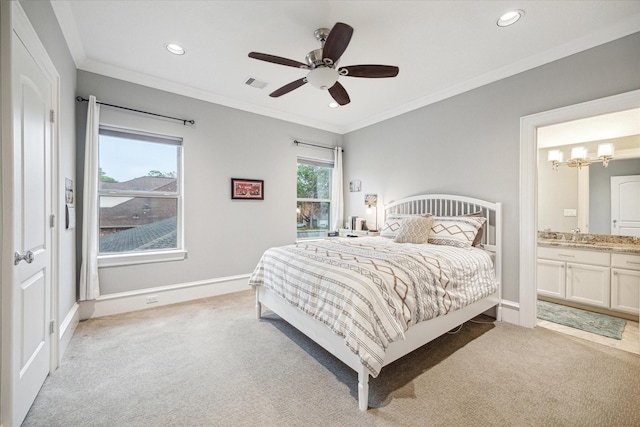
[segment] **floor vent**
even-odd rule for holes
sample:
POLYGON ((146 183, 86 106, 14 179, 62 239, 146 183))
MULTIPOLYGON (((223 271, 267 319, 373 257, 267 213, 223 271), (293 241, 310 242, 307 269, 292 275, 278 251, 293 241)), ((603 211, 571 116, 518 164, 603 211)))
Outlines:
POLYGON ((252 77, 250 77, 245 80, 245 84, 256 88, 261 89, 265 88, 267 85, 267 83, 256 79, 252 77))

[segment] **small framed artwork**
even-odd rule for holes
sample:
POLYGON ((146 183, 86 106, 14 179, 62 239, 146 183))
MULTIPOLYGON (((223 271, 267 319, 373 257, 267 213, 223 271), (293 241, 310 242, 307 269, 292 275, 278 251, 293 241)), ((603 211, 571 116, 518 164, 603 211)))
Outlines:
POLYGON ((264 180, 247 179, 231 178, 231 199, 264 200, 264 180))
POLYGON ((369 206, 369 207, 373 206, 377 206, 377 194, 365 194, 365 205, 369 206))
POLYGON ((353 180, 355 181, 350 181, 349 188, 351 193, 352 192, 360 192, 361 190, 361 181, 359 180, 353 180))

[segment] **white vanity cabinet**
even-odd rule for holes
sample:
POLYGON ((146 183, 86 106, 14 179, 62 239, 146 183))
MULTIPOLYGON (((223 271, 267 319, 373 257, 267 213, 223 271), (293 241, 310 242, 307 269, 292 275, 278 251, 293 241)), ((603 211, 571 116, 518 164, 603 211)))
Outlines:
POLYGON ((622 254, 614 254, 611 255, 611 309, 632 314, 640 314, 640 255, 622 254))
POLYGON ((611 281, 610 268, 610 254, 602 252, 550 247, 538 247, 537 274, 538 295, 547 296, 610 309, 610 285, 611 281))
POLYGON ((566 281, 566 262, 543 259, 538 256, 537 265, 537 291, 539 295, 547 296, 556 298, 565 299, 566 281))

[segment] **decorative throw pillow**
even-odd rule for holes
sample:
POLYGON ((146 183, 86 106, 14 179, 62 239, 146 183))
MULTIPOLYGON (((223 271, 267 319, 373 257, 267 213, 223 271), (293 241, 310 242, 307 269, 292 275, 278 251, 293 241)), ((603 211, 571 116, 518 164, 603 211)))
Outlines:
POLYGON ((402 227, 403 223, 406 218, 419 217, 429 217, 433 215, 429 214, 399 214, 395 213, 393 214, 389 214, 386 216, 384 225, 381 230, 380 237, 383 237, 391 239, 395 239, 399 232, 402 227))
POLYGON ((447 217, 437 216, 433 218, 433 224, 431 228, 431 233, 428 240, 429 243, 441 245, 446 245, 465 248, 466 247, 471 247, 479 230, 487 219, 483 217, 466 217, 462 216, 452 217, 447 217))
POLYGON ((397 243, 410 243, 421 244, 428 243, 428 241, 433 221, 433 217, 416 216, 408 217, 404 219, 400 230, 394 240, 397 243))
MULTIPOLYGON (((482 239, 484 227, 484 224, 478 231, 474 240, 472 244, 472 246, 482 246, 482 239)), ((476 217, 485 218, 483 213, 482 211, 478 211, 476 212, 462 215, 462 216, 467 217, 476 217)))
POLYGON ((401 214, 391 214, 386 217, 385 222, 382 228, 380 233, 380 237, 395 239, 401 229, 405 218, 407 218, 407 215, 401 214))

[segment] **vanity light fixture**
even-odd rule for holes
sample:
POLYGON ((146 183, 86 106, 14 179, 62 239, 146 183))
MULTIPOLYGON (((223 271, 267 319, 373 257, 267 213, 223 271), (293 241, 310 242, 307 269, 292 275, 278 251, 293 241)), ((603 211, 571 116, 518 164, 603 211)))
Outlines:
POLYGON ((583 166, 588 166, 593 162, 587 156, 587 149, 584 147, 573 147, 571 150, 571 157, 567 163, 568 166, 581 168, 583 166))
POLYGON ((555 149, 557 150, 550 150, 548 153, 548 161, 551 162, 553 170, 556 171, 558 170, 558 166, 562 163, 563 159, 563 155, 562 151, 555 149))
POLYGON ((524 16, 524 11, 518 9, 507 12, 500 16, 496 23, 500 27, 506 27, 514 24, 524 16))
POLYGON ((595 160, 588 157, 587 148, 579 146, 571 148, 571 157, 567 162, 563 162, 563 153, 558 149, 548 151, 548 161, 551 163, 553 170, 557 171, 559 165, 564 164, 570 167, 575 167, 580 168, 583 166, 587 166, 596 161, 602 161, 604 167, 608 167, 609 160, 614 159, 614 145, 611 143, 603 143, 598 145, 597 156, 598 160, 595 160))
POLYGON ((167 43, 166 42, 165 47, 170 53, 177 55, 184 55, 185 51, 183 47, 177 44, 173 43, 167 43))
POLYGON ((598 158, 602 160, 604 167, 608 167, 608 161, 614 157, 614 145, 611 143, 602 143, 604 144, 599 144, 597 154, 598 158))

